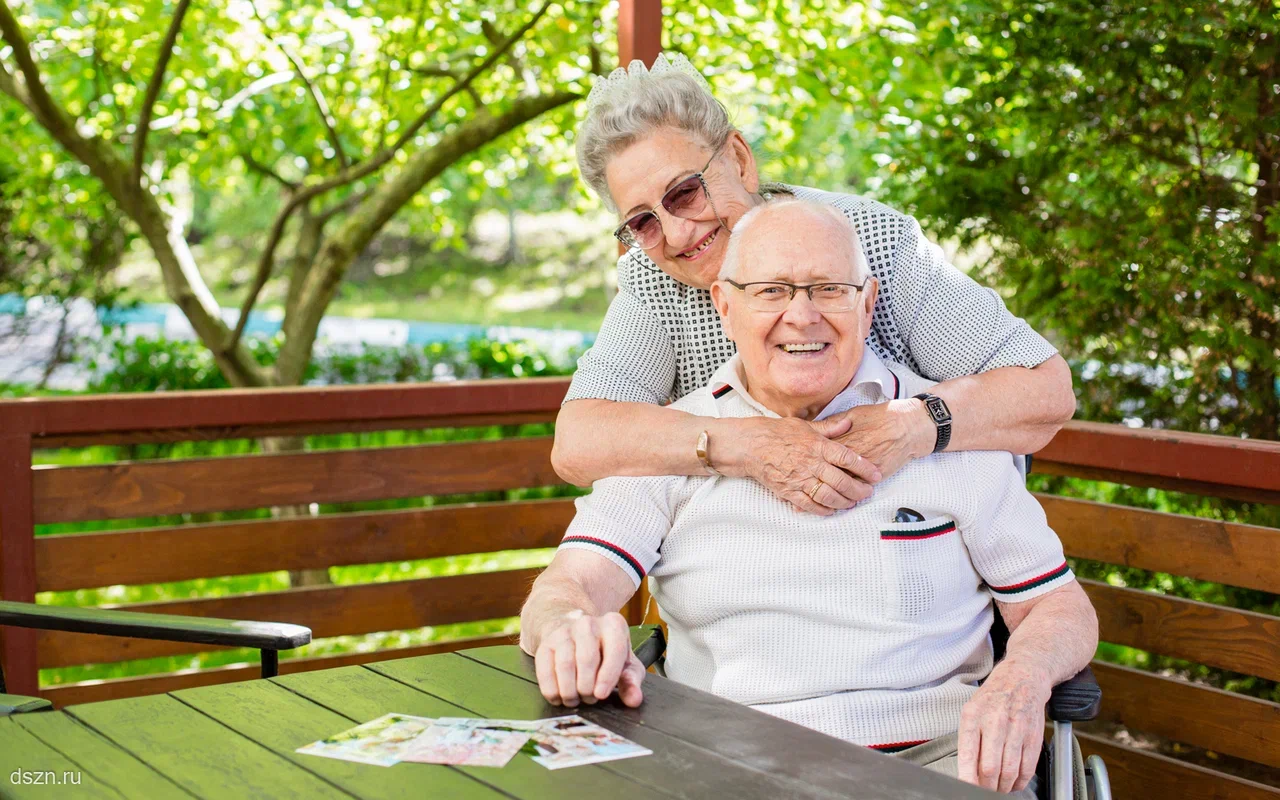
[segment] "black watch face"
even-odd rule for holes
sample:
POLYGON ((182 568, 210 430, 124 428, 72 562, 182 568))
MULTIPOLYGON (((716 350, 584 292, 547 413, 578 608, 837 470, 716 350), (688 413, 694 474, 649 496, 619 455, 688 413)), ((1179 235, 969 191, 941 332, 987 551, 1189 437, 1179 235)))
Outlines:
POLYGON ((950 419, 950 414, 944 403, 937 399, 926 402, 926 406, 936 424, 940 424, 946 422, 950 419))

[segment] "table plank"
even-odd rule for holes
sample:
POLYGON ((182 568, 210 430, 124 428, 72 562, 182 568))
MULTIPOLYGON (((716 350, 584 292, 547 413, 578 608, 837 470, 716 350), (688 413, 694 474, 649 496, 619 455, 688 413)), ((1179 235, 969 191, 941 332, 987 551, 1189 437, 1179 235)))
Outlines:
POLYGON ((175 799, 190 800, 192 795, 119 747, 64 713, 21 714, 13 718, 13 722, 72 760, 87 773, 130 796, 161 800, 175 799))
POLYGON ((12 717, 0 718, 0 797, 24 799, 29 798, 107 798, 119 800, 125 797, 113 787, 102 781, 16 723, 12 717), (13 776, 15 770, 41 774, 41 780, 48 780, 48 773, 53 773, 51 782, 41 783, 24 783, 24 775, 13 776))
POLYGON ((431 765, 403 764, 392 767, 382 767, 295 753, 297 748, 348 729, 355 724, 352 720, 269 681, 250 681, 229 685, 198 688, 173 692, 172 696, 245 737, 271 750, 291 762, 362 799, 418 797, 497 798, 505 796, 486 785, 451 769, 431 765))
POLYGON ((168 695, 149 696, 73 706, 64 710, 199 798, 346 798, 350 795, 256 743, 230 731, 219 723, 168 695))
MULTIPOLYGON (((471 710, 450 703, 361 666, 279 676, 271 681, 356 722, 364 722, 392 711, 426 717, 454 716, 467 717, 475 715, 471 710)), ((604 764, 557 771, 551 771, 518 754, 502 769, 471 767, 453 768, 519 798, 609 797, 644 798, 648 800, 662 800, 665 796, 606 769, 604 764)), ((430 769, 447 769, 428 765, 410 765, 430 769)))
POLYGON ((816 789, 804 782, 779 777, 753 769, 624 716, 597 717, 594 706, 571 709, 547 704, 536 686, 507 673, 454 654, 443 654, 443 659, 433 656, 395 660, 369 665, 369 669, 405 682, 470 710, 469 716, 489 717, 540 718, 578 713, 652 750, 655 755, 608 763, 608 767, 639 781, 679 797, 698 798, 734 797, 740 800, 771 800, 778 797, 839 797, 844 795, 816 789))
MULTIPOLYGON (((600 720, 628 718, 767 773, 799 779, 815 787, 847 793, 855 786, 864 800, 936 800, 940 798, 993 799, 1000 795, 787 721, 655 675, 645 675, 644 702, 637 710, 614 704, 600 705, 584 714, 600 714, 600 720)), ((460 651, 455 657, 467 658, 499 669, 537 685, 533 660, 514 646, 497 646, 460 651)))

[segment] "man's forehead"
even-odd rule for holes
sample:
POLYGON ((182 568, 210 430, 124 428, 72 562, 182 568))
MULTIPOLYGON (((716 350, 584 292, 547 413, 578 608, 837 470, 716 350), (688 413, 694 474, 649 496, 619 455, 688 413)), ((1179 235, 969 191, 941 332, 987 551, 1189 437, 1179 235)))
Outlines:
POLYGON ((743 272, 755 275, 773 274, 779 276, 821 269, 825 272, 834 272, 833 277, 856 273, 855 255, 851 239, 846 232, 840 230, 835 220, 822 220, 814 215, 787 215, 777 214, 761 218, 749 228, 747 240, 741 243, 747 254, 743 264, 743 272))

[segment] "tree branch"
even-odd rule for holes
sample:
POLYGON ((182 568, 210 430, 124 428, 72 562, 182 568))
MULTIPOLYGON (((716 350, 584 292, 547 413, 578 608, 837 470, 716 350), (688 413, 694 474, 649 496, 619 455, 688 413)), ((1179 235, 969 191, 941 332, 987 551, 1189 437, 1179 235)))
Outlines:
POLYGON ((275 181, 288 191, 293 191, 298 188, 298 184, 285 178, 270 167, 256 160, 246 148, 238 153, 248 169, 271 179, 275 181))
POLYGON ((296 302, 286 313, 283 323, 285 342, 277 362, 277 380, 290 385, 300 380, 310 355, 320 320, 340 281, 354 259, 402 207, 425 185, 466 154, 492 141, 543 113, 577 99, 579 95, 567 91, 550 94, 520 97, 504 113, 479 115, 444 135, 436 145, 416 152, 395 175, 378 186, 362 204, 360 212, 349 217, 323 245, 298 294, 296 302))
POLYGON ((161 44, 156 63, 147 87, 134 136, 131 181, 140 185, 147 138, 149 133, 154 105, 161 90, 165 73, 191 0, 179 0, 164 39, 161 44))
POLYGON ((257 7, 256 0, 250 0, 249 4, 255 17, 257 18, 267 37, 285 57, 290 63, 306 88, 317 110, 341 165, 345 170, 350 164, 336 129, 336 122, 325 99, 316 86, 308 77, 299 59, 281 42, 273 35, 257 7))
POLYGON ((528 21, 483 61, 474 67, 421 114, 392 145, 365 162, 342 171, 337 175, 307 187, 296 193, 278 214, 268 238, 268 250, 264 251, 262 261, 264 263, 274 259, 274 249, 278 244, 290 216, 300 207, 314 198, 335 188, 352 183, 375 172, 390 161, 444 105, 450 99, 459 92, 467 89, 476 78, 494 64, 508 49, 534 26, 549 8, 552 0, 546 0, 528 21))

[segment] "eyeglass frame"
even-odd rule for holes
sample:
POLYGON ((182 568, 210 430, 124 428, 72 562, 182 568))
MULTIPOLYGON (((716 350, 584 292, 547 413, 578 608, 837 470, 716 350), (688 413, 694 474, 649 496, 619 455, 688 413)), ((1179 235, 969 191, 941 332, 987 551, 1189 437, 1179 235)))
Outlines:
POLYGON ((719 218, 719 214, 715 209, 704 175, 729 140, 725 139, 714 151, 704 167, 699 171, 681 179, 666 190, 656 205, 639 213, 633 215, 619 225, 615 230, 613 236, 626 247, 638 247, 643 250, 648 248, 642 247, 632 233, 631 237, 634 241, 629 242, 622 235, 624 230, 628 230, 630 222, 646 214, 652 214, 657 221, 664 240, 666 231, 662 226, 661 218, 657 212, 658 208, 666 209, 663 203, 669 194, 691 178, 696 178, 701 186, 707 202, 719 218))
MULTIPOLYGON (((865 290, 866 286, 873 278, 868 277, 860 284, 829 281, 806 285, 799 285, 781 281, 755 281, 741 284, 731 279, 724 279, 726 283, 745 293, 749 286, 763 285, 782 286, 790 289, 790 295, 786 305, 777 310, 785 310, 795 298, 798 291, 804 290, 810 302, 815 303, 812 292, 815 288, 834 285, 850 287, 855 290, 855 297, 865 290)), ((849 308, 841 310, 821 313, 841 313, 856 310, 856 303, 849 308)), ((748 297, 748 306, 749 310, 769 312, 769 309, 758 309, 750 307, 748 297)))

